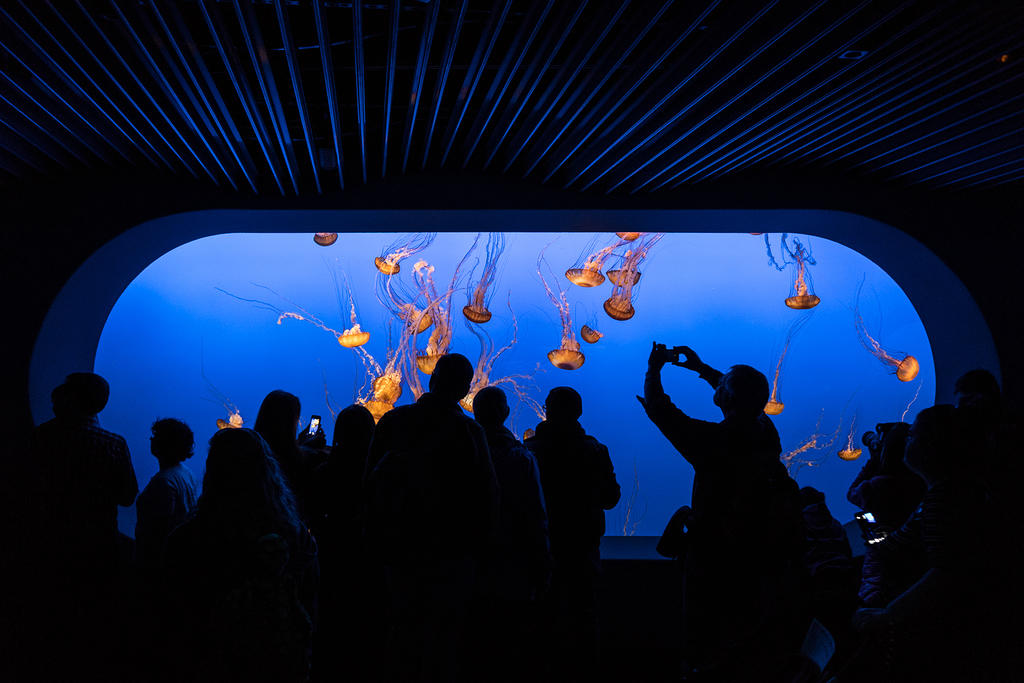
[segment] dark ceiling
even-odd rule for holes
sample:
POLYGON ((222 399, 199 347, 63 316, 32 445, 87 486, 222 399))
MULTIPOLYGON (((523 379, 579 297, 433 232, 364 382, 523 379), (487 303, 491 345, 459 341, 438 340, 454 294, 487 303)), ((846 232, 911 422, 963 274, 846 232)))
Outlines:
POLYGON ((0 14, 2 61, 0 84, 0 175, 6 182, 95 169, 168 169, 246 193, 303 195, 349 188, 386 175, 438 170, 496 173, 592 192, 646 193, 748 173, 803 172, 903 186, 970 188, 1019 183, 1024 176, 1024 16, 1019 3, 919 2, 763 2, 656 0, 460 0, 349 2, 213 0, 4 0, 0 14))

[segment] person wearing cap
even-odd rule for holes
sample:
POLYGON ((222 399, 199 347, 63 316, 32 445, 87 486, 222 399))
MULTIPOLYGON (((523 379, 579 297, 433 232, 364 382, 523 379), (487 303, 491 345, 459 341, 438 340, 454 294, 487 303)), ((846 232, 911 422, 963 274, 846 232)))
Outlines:
POLYGON ((109 385, 103 377, 93 373, 72 373, 51 394, 54 418, 38 426, 33 433, 30 447, 31 459, 39 475, 42 530, 56 562, 76 575, 103 575, 111 571, 116 564, 117 524, 117 507, 132 505, 138 492, 138 484, 125 438, 100 427, 97 415, 105 406, 109 397, 109 385))
POLYGON ((110 670, 124 660, 124 634, 119 625, 124 616, 122 601, 127 592, 123 563, 119 562, 118 506, 131 506, 139 490, 126 439, 100 427, 97 416, 107 403, 110 388, 104 377, 91 373, 73 373, 51 393, 54 418, 38 426, 31 435, 28 460, 34 475, 35 507, 33 570, 28 589, 34 600, 37 617, 24 624, 28 641, 47 654, 33 659, 33 680, 81 680, 83 676, 110 670))

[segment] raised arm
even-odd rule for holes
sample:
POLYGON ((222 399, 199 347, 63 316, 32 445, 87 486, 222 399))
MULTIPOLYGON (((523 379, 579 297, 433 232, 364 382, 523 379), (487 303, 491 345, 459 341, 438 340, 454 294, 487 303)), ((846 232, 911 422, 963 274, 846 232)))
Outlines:
POLYGON ((665 364, 669 362, 698 371, 705 380, 716 386, 721 374, 700 362, 695 353, 687 347, 681 347, 682 354, 688 352, 686 362, 675 361, 675 354, 663 345, 654 343, 648 362, 648 369, 645 377, 643 397, 637 397, 650 419, 681 454, 692 464, 696 464, 694 458, 699 457, 709 443, 713 443, 718 425, 691 418, 673 404, 663 388, 661 378, 661 371, 665 364), (686 364, 691 362, 691 354, 696 361, 692 366, 686 364), (699 369, 695 364, 700 363, 699 369))

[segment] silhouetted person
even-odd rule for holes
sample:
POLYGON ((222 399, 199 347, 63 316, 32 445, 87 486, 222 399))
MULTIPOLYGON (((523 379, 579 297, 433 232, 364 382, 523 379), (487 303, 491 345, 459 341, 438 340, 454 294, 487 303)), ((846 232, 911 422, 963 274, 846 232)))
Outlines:
POLYGON ((616 480, 608 449, 595 438, 586 434, 579 421, 583 412, 582 397, 570 387, 556 387, 549 392, 545 402, 546 420, 537 425, 535 435, 524 442, 536 458, 548 511, 550 540, 553 568, 548 603, 548 620, 554 631, 549 642, 554 647, 556 675, 560 680, 592 677, 598 662, 598 639, 596 605, 597 580, 600 574, 600 542, 605 530, 605 511, 613 508, 620 500, 620 487, 616 480))
POLYGON ((330 455, 314 472, 311 490, 311 525, 318 544, 321 574, 319 622, 314 653, 314 680, 335 680, 343 674, 354 680, 367 681, 380 665, 379 650, 386 624, 386 602, 380 576, 369 571, 362 533, 364 500, 363 477, 375 428, 374 418, 363 405, 349 405, 336 416, 330 455))
POLYGON ((167 664, 179 666, 178 680, 227 681, 305 682, 309 673, 317 581, 316 545, 298 514, 294 498, 265 440, 250 429, 223 429, 211 437, 202 492, 195 514, 169 536, 165 557, 169 604, 169 635, 174 641, 167 664))
POLYGON ((132 504, 139 489, 125 438, 101 428, 97 416, 107 403, 110 385, 100 376, 92 373, 73 373, 51 393, 55 418, 38 426, 32 434, 29 457, 38 474, 40 505, 40 553, 37 562, 41 590, 39 612, 45 615, 47 657, 40 662, 77 671, 109 667, 117 636, 111 632, 119 589, 116 582, 118 533, 116 508, 132 504))
POLYGON ((197 504, 197 487, 193 473, 183 462, 194 454, 194 436, 187 424, 171 417, 154 422, 151 428, 150 449, 159 462, 159 470, 139 495, 136 502, 137 520, 135 532, 136 546, 136 559, 140 568, 147 572, 158 569, 162 564, 163 553, 168 535, 185 520, 197 504))
POLYGON ((940 680, 1009 680, 1020 674, 1020 616, 1009 596, 1018 579, 1017 566, 1007 561, 1014 554, 1017 540, 1008 534, 1007 509, 991 494, 978 462, 971 460, 979 445, 951 405, 941 405, 921 411, 910 430, 905 455, 906 465, 924 479, 928 489, 918 510, 904 525, 877 544, 880 552, 896 555, 923 548, 927 570, 910 588, 881 608, 858 610, 853 623, 866 637, 863 653, 855 665, 839 675, 841 681, 868 680, 927 681, 940 680), (1008 655, 1018 658, 1011 670, 1007 661, 1008 655))
POLYGON ((838 641, 843 638, 848 627, 850 618, 857 605, 857 592, 859 581, 859 572, 852 558, 852 550, 844 527, 836 520, 827 506, 824 493, 811 487, 804 487, 799 490, 805 533, 804 565, 810 582, 809 593, 809 615, 818 619, 838 641))
POLYGON ((486 387, 478 392, 473 399, 474 418, 484 429, 501 492, 501 501, 498 529, 493 549, 479 574, 475 625, 470 630, 470 651, 476 664, 469 680, 523 681, 531 676, 531 656, 537 648, 534 600, 542 594, 549 582, 550 566, 547 515, 537 464, 533 455, 504 424, 510 413, 505 393, 499 387, 486 387))
POLYGON ((778 434, 763 409, 770 395, 765 375, 746 365, 735 365, 725 375, 707 365, 688 346, 671 351, 655 343, 649 358, 641 402, 651 420, 695 469, 686 557, 684 563, 684 656, 687 664, 708 680, 770 680, 781 656, 792 644, 786 640, 799 625, 786 623, 803 540, 797 488, 779 458, 781 450, 778 434), (691 418, 673 404, 662 388, 660 369, 670 361, 696 372, 715 389, 714 402, 722 411, 724 420, 717 423, 691 418))
POLYGON ((262 401, 253 429, 266 440, 299 506, 300 516, 306 517, 307 500, 312 471, 319 464, 313 451, 300 445, 297 439, 297 435, 301 414, 301 403, 297 396, 282 390, 273 390, 262 401))
POLYGON ((392 603, 392 634, 389 661, 394 681, 451 680, 456 676, 458 642, 479 561, 490 547, 497 523, 499 501, 497 483, 482 427, 464 414, 458 403, 468 392, 474 372, 472 364, 461 354, 448 354, 439 359, 429 382, 429 390, 414 404, 395 408, 380 418, 371 444, 367 484, 367 537, 384 564, 392 603))
MULTIPOLYGON (((926 490, 923 480, 908 469, 904 462, 904 454, 910 426, 905 423, 883 423, 876 426, 876 431, 864 433, 862 441, 869 451, 869 459, 851 485, 847 495, 849 501, 874 516, 877 533, 890 534, 904 524, 918 506, 926 490)), ((865 553, 858 596, 862 607, 882 607, 913 583, 923 570, 923 553, 895 556, 881 552, 876 543, 865 546, 865 553)))

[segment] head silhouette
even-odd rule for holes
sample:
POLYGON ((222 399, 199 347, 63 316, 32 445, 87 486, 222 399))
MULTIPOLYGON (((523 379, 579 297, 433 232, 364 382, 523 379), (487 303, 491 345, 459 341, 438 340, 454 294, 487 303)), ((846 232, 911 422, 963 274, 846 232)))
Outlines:
POLYGON ((429 392, 453 403, 457 402, 466 396, 469 391, 474 373, 474 367, 465 356, 455 353, 443 355, 437 362, 429 381, 429 392))
POLYGON ((920 476, 930 485, 953 474, 957 457, 969 451, 963 447, 962 431, 956 409, 950 405, 937 405, 921 411, 910 428, 906 444, 905 463, 907 467, 920 476))
POLYGON ((253 428, 264 438, 274 452, 279 454, 288 453, 295 449, 295 440, 301 409, 301 404, 297 396, 282 390, 273 390, 265 397, 261 405, 253 428))
POLYGON ((768 400, 770 395, 770 388, 766 377, 759 371, 747 365, 733 365, 721 379, 715 391, 714 400, 715 404, 719 406, 725 416, 733 415, 752 418, 759 416, 768 400))
POLYGON ((78 418, 96 415, 103 410, 109 398, 109 385, 103 377, 95 373, 81 372, 67 375, 65 382, 54 390, 51 394, 55 415, 78 418))
POLYGON ((545 413, 547 421, 555 423, 574 422, 582 416, 583 408, 581 395, 570 387, 556 387, 550 391, 545 400, 545 413))
POLYGON ((155 421, 151 427, 151 453, 163 464, 173 465, 192 457, 194 449, 194 434, 187 424, 179 420, 171 418, 166 418, 155 421))
POLYGON ((210 440, 198 513, 230 540, 253 540, 269 533, 284 533, 289 539, 296 538, 301 528, 294 498, 265 440, 254 429, 220 429, 210 440))
POLYGON ((332 455, 339 452, 354 453, 361 453, 365 459, 375 430, 375 421, 369 410, 364 405, 354 404, 342 410, 338 415, 335 423, 332 447, 332 455))
POLYGON ((474 418, 482 425, 489 427, 495 427, 503 425, 510 413, 506 395, 499 387, 489 386, 480 390, 473 399, 474 418))
POLYGON ((996 411, 999 407, 1001 399, 1001 392, 998 382, 992 373, 983 369, 976 369, 967 372, 956 380, 954 390, 955 404, 958 409, 967 409, 982 412, 989 412, 996 411))

